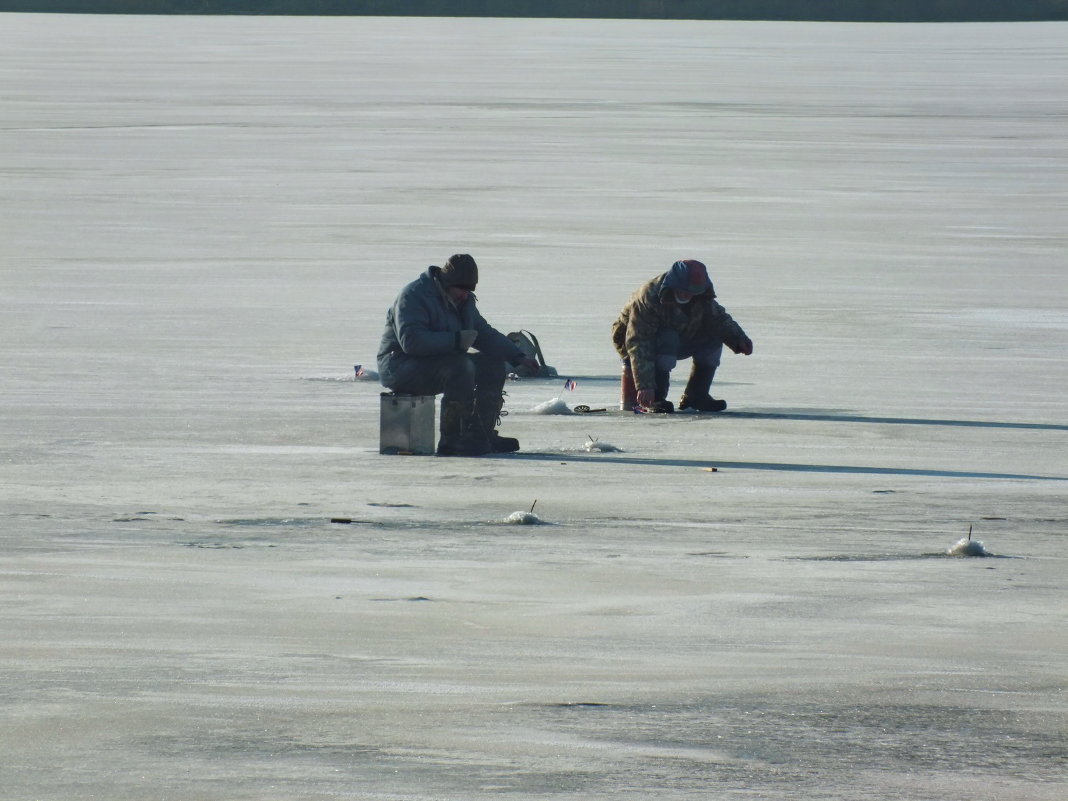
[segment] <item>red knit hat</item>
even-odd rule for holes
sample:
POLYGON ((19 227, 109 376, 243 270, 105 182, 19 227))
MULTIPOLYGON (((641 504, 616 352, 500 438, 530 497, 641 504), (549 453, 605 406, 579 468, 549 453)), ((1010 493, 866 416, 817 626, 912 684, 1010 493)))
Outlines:
POLYGON ((694 295, 701 294, 711 288, 711 282, 708 276, 706 267, 702 262, 692 259, 676 261, 672 266, 665 283, 668 287, 694 295))

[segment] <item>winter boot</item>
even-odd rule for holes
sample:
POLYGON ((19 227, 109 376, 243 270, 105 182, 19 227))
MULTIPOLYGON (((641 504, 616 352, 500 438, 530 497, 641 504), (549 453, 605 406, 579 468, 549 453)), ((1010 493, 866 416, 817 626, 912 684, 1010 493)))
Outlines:
POLYGON ((440 437, 437 449, 438 456, 480 456, 491 452, 491 447, 467 404, 454 401, 442 403, 440 426, 440 437))
POLYGON ((694 363, 691 372, 689 379, 680 401, 679 410, 693 409, 698 412, 720 412, 726 409, 727 405, 725 401, 711 397, 710 392, 710 387, 716 371, 715 367, 694 363))
POLYGON ((670 383, 670 371, 657 369, 655 372, 655 401, 651 410, 656 413, 674 413, 674 406, 671 401, 667 400, 670 383))
POLYGON ((500 436, 495 427, 500 423, 504 401, 503 393, 489 393, 479 394, 476 398, 476 407, 475 420, 488 443, 491 452, 498 453, 506 453, 517 452, 520 448, 519 442, 516 438, 500 436))

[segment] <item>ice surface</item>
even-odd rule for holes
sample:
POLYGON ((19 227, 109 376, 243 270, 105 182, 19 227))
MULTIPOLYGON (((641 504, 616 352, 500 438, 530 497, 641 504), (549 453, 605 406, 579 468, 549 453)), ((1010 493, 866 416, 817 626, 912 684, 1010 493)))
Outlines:
POLYGON ((0 706, 0 799, 629 799, 900 799, 1061 801, 1068 783, 1068 636, 1065 632, 1068 434, 1068 167, 1068 25, 868 25, 560 20, 0 16, 0 706), (559 379, 511 382, 503 432, 522 441, 521 453, 468 460, 378 455, 378 384, 354 379, 353 364, 373 368, 384 312, 401 285, 458 250, 479 259, 481 310, 503 330, 535 331, 551 364, 578 383, 568 400, 610 413, 543 416, 529 410, 560 390, 559 379), (756 342, 753 357, 726 355, 714 391, 731 405, 726 415, 624 416, 608 327, 632 290, 678 257, 708 262, 720 298, 756 342), (1005 559, 949 559, 944 550, 970 527, 1005 559), (547 526, 500 525, 533 502, 547 526), (626 453, 582 453, 586 440, 619 443, 626 453))

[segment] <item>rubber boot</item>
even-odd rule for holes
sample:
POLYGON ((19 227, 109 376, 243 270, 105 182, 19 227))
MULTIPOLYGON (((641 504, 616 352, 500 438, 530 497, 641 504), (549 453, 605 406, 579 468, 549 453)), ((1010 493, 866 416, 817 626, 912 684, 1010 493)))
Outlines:
POLYGON ((442 403, 440 422, 440 437, 437 450, 439 456, 480 456, 491 452, 490 444, 482 432, 481 426, 474 422, 474 414, 468 405, 460 402, 451 401, 442 403))
POLYGON ((479 394, 476 398, 476 409, 474 420, 479 427, 488 444, 491 451, 497 453, 506 453, 517 452, 520 448, 519 442, 516 438, 500 436, 495 427, 499 424, 504 401, 503 394, 497 393, 479 394))
POLYGON ((715 367, 693 363, 689 379, 680 401, 680 410, 691 409, 700 412, 719 412, 725 410, 727 405, 725 401, 713 398, 710 394, 710 387, 716 371, 715 367))

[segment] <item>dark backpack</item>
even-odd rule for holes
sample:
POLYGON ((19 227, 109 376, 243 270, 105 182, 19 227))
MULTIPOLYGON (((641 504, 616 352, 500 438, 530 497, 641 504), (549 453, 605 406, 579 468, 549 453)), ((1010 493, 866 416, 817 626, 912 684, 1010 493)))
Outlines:
POLYGON ((557 377, 557 370, 547 364, 536 336, 525 329, 507 334, 508 338, 519 347, 522 352, 529 358, 538 362, 540 366, 536 374, 522 365, 513 369, 519 377, 540 377, 544 378, 557 377))

